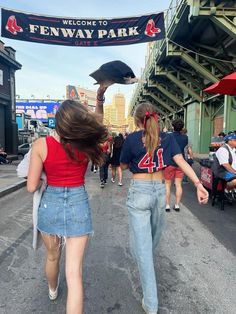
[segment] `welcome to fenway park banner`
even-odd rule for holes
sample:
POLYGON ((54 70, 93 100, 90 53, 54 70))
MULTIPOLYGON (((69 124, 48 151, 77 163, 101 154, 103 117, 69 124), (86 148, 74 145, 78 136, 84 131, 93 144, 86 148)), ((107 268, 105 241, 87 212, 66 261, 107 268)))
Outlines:
POLYGON ((108 19, 100 19, 68 18, 44 16, 32 14, 28 14, 14 10, 2 9, 2 19, 1 32, 2 36, 12 39, 48 44, 76 46, 102 46, 125 45, 159 40, 165 38, 164 19, 164 13, 147 15, 136 17, 132 17, 108 19))

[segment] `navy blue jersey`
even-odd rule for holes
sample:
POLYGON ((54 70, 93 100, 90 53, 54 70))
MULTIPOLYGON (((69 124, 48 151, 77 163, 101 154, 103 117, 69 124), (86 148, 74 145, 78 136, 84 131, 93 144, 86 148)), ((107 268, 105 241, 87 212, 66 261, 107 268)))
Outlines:
POLYGON ((158 148, 154 151, 153 157, 150 157, 146 150, 142 140, 143 131, 140 131, 129 134, 123 145, 120 159, 120 163, 129 164, 130 171, 133 173, 149 173, 156 172, 162 169, 171 164, 172 158, 174 156, 182 153, 175 139, 171 133, 160 133, 160 144, 158 148))
MULTIPOLYGON (((174 131, 172 134, 180 148, 181 152, 184 158, 184 150, 185 148, 188 144, 188 136, 177 131, 174 131)), ((177 168, 177 164, 174 161, 173 159, 171 162, 172 167, 173 166, 176 166, 177 168)))

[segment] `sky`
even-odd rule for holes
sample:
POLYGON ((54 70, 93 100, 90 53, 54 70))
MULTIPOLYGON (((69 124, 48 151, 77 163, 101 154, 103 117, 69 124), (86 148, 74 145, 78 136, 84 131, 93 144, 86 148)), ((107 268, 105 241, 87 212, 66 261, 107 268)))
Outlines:
MULTIPOLYGON (((147 45, 144 43, 124 46, 102 47, 68 47, 53 45, 49 45, 12 40, 1 37, 6 46, 10 46, 16 50, 16 60, 22 64, 22 69, 16 72, 16 94, 23 98, 29 99, 33 94, 35 98, 40 98, 62 99, 66 92, 66 85, 73 85, 96 90, 97 85, 94 85, 95 80, 88 75, 96 70, 104 63, 115 60, 121 60, 130 66, 133 70, 136 76, 140 78, 141 70, 145 65, 145 56, 147 52, 147 45)), ((44 15, 81 18, 102 18, 125 17, 159 12, 168 9, 171 0, 144 0, 118 0, 114 1, 108 0, 69 0, 65 1, 47 0, 34 1, 22 0, 0 0, 0 7, 19 10, 24 12, 33 13, 44 15)), ((111 103, 112 97, 115 93, 119 92, 124 94, 126 98, 126 105, 128 105, 136 85, 122 85, 114 84, 107 89, 106 94, 106 104, 111 103)))

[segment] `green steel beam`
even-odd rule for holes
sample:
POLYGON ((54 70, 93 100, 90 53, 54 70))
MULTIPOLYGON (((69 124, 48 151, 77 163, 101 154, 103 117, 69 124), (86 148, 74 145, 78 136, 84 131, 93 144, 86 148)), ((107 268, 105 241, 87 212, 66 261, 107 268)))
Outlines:
POLYGON ((148 87, 154 87, 158 89, 160 91, 166 96, 173 101, 178 105, 182 107, 183 105, 183 104, 176 96, 171 93, 165 88, 159 84, 152 81, 149 81, 148 79, 148 87))
POLYGON ((235 12, 236 8, 235 6, 231 7, 226 7, 216 6, 215 7, 214 2, 209 6, 205 6, 206 2, 206 1, 203 2, 199 0, 187 0, 188 4, 190 8, 189 19, 196 18, 194 17, 201 16, 210 16, 214 15, 219 16, 226 16, 235 17, 235 12))
POLYGON ((176 110, 169 105, 162 99, 161 98, 158 94, 158 96, 152 92, 150 90, 151 97, 155 99, 161 106, 170 112, 172 113, 176 112, 174 111, 176 110))
MULTIPOLYGON (((231 36, 235 38, 236 38, 236 23, 235 23, 225 16, 212 16, 211 18, 213 22, 227 33, 231 36)), ((234 14, 234 18, 236 15, 236 9, 235 7, 234 14)))
POLYGON ((195 60, 195 59, 190 56, 184 51, 180 50, 179 47, 171 43, 168 43, 167 48, 167 55, 170 56, 176 56, 180 57, 188 64, 198 72, 203 75, 203 76, 209 80, 214 83, 219 81, 220 80, 209 71, 195 60))
POLYGON ((155 75, 165 76, 181 89, 190 95, 195 99, 200 102, 202 99, 199 94, 198 94, 190 88, 183 83, 175 76, 171 73, 163 69, 158 66, 156 66, 155 69, 155 75))
POLYGON ((161 107, 156 105, 158 104, 151 102, 153 105, 153 106, 157 107, 158 113, 162 115, 162 116, 166 116, 166 112, 165 112, 160 108, 161 107))
POLYGON ((168 111, 172 113, 176 111, 175 110, 167 104, 161 99, 156 96, 156 95, 149 91, 148 92, 144 90, 143 91, 143 95, 145 96, 149 96, 151 97, 163 107, 168 110, 168 111))
POLYGON ((182 81, 185 82, 185 81, 191 83, 192 85, 192 89, 195 90, 193 87, 194 87, 198 90, 201 90, 205 87, 199 83, 201 82, 199 82, 190 75, 186 73, 183 73, 183 72, 179 66, 177 66, 175 70, 175 71, 178 70, 178 73, 179 71, 181 78, 182 76, 182 81))
POLYGON ((199 16, 203 16, 203 17, 207 16, 211 18, 214 23, 216 24, 231 36, 236 37, 236 29, 235 20, 233 22, 229 17, 235 19, 236 16, 236 6, 230 7, 221 7, 221 5, 216 6, 215 7, 214 2, 209 6, 204 6, 203 2, 199 0, 188 0, 188 3, 190 7, 189 19, 191 20, 193 18, 199 16))
MULTIPOLYGON (((159 107, 158 107, 156 103, 151 102, 152 104, 153 105, 158 108, 158 112, 163 116, 166 116, 166 112, 164 111, 159 107)), ((144 94, 147 96, 151 97, 152 99, 151 95, 146 94, 148 95, 144 94)), ((142 99, 145 100, 145 98, 142 99)))

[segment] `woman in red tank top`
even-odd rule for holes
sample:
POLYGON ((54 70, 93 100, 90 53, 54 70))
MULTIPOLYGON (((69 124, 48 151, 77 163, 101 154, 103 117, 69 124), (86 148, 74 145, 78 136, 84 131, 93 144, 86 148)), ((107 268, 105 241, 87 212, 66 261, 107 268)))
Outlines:
POLYGON ((105 127, 97 116, 80 103, 72 100, 66 100, 61 105, 56 114, 56 135, 45 138, 38 139, 34 144, 32 149, 27 184, 27 188, 29 192, 33 192, 37 190, 40 185, 40 178, 43 170, 47 178, 47 187, 42 197, 38 212, 38 218, 37 227, 42 236, 47 252, 45 268, 49 289, 49 298, 53 300, 57 299, 59 279, 60 241, 62 237, 66 239, 66 278, 68 289, 67 304, 66 309, 67 314, 82 314, 83 306, 82 262, 85 249, 89 236, 93 231, 91 217, 91 212, 88 201, 88 196, 84 186, 84 179, 89 159, 95 164, 101 165, 103 162, 102 152, 100 147, 107 139, 108 134, 105 127))

